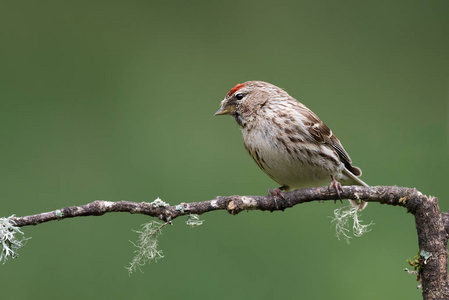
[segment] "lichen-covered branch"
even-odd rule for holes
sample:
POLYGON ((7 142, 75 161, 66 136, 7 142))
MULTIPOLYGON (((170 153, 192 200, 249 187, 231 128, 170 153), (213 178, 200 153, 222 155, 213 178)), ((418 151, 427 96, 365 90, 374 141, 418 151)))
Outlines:
MULTIPOLYGON (((122 201, 114 202, 99 200, 80 206, 72 206, 34 215, 13 218, 16 226, 20 227, 39 224, 45 222, 83 216, 98 216, 112 212, 127 212, 133 214, 142 214, 158 218, 164 221, 170 221, 180 216, 191 214, 196 214, 200 215, 215 210, 225 210, 234 215, 244 210, 254 210, 271 211, 282 210, 303 203, 321 200, 339 200, 338 194, 326 187, 319 187, 293 191, 284 194, 282 199, 276 199, 269 195, 265 196, 219 196, 211 200, 199 202, 183 203, 175 206, 171 206, 159 200, 151 203, 147 202, 138 202, 122 201)), ((379 202, 383 204, 403 206, 409 211, 414 212, 415 208, 425 197, 415 189, 384 186, 371 187, 351 186, 344 186, 341 192, 342 199, 359 199, 370 202, 379 202)))
MULTIPOLYGON (((142 214, 157 218, 168 223, 180 216, 194 214, 200 215, 214 210, 225 210, 234 215, 244 210, 281 211, 302 203, 323 200, 340 200, 339 196, 334 191, 324 187, 318 187, 293 191, 283 194, 283 198, 277 198, 269 195, 265 196, 219 196, 211 200, 199 202, 183 203, 172 207, 159 199, 151 203, 143 202, 138 203, 126 201, 113 202, 98 200, 85 205, 68 207, 49 212, 27 216, 10 218, 16 227, 20 227, 39 224, 45 222, 83 216, 97 216, 112 212, 125 212, 142 214)), ((340 194, 343 199, 358 199, 369 202, 377 202, 388 205, 405 207, 407 211, 415 216, 415 220, 420 251, 429 254, 419 271, 422 281, 423 299, 449 299, 449 289, 447 269, 447 261, 448 257, 447 244, 449 229, 449 213, 440 213, 437 198, 425 196, 415 189, 392 186, 363 187, 359 186, 344 186, 340 194)))

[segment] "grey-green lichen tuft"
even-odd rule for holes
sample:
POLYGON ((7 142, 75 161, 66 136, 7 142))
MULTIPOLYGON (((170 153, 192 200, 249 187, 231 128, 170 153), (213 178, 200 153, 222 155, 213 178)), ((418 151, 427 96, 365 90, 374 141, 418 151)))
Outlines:
POLYGON ((136 254, 132 261, 131 260, 130 266, 126 268, 129 274, 133 273, 137 270, 141 271, 141 267, 146 264, 164 257, 162 250, 158 250, 158 237, 161 235, 163 227, 168 224, 155 221, 150 222, 142 225, 141 231, 133 231, 139 234, 139 238, 138 242, 133 244, 137 249, 135 252, 136 254))
POLYGON ((159 198, 155 199, 153 202, 149 203, 153 205, 153 207, 166 207, 170 206, 170 204, 163 201, 159 198))
POLYGON ((19 257, 18 256, 17 250, 24 246, 26 242, 29 238, 21 237, 23 238, 19 239, 15 235, 19 234, 23 235, 23 232, 17 227, 13 225, 15 225, 12 219, 15 216, 13 215, 7 218, 0 218, 0 262, 3 262, 3 265, 10 257, 13 258, 19 257))
POLYGON ((186 221, 186 224, 192 228, 197 227, 203 224, 204 220, 200 220, 199 216, 196 214, 189 214, 189 215, 186 221))
POLYGON ((334 210, 334 216, 332 222, 335 226, 336 236, 339 240, 342 236, 349 245, 351 237, 349 234, 350 230, 348 229, 351 218, 353 221, 352 231, 353 235, 357 237, 361 237, 366 232, 370 231, 369 226, 373 225, 373 223, 366 224, 362 224, 363 221, 359 219, 359 215, 358 207, 350 206, 346 206, 334 210))

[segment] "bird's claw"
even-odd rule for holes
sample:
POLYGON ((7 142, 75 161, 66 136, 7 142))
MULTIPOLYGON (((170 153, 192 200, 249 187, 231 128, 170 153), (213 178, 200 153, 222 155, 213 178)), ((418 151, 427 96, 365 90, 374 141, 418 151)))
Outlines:
POLYGON ((277 202, 277 198, 284 199, 283 194, 280 188, 277 188, 273 189, 269 188, 268 191, 269 191, 269 195, 273 197, 275 205, 276 205, 276 210, 279 210, 279 207, 277 202))
MULTIPOLYGON (((342 187, 341 183, 337 181, 334 177, 334 176, 331 175, 332 180, 328 188, 329 188, 329 192, 331 192, 331 189, 334 189, 339 197, 341 203, 342 203, 342 199, 341 195, 342 187)), ((333 201, 336 203, 336 200, 333 201)))
POLYGON ((282 192, 280 188, 278 188, 272 189, 270 188, 268 189, 269 193, 272 197, 283 198, 282 192))

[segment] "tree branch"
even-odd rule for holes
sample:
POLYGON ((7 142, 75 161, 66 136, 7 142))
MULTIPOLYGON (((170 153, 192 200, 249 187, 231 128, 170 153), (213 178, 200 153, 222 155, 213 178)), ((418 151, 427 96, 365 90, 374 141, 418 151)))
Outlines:
MULTIPOLYGON (((54 211, 21 217, 14 217, 13 221, 20 227, 39 224, 45 222, 83 216, 98 216, 112 212, 128 212, 132 214, 142 214, 158 218, 164 221, 170 221, 183 215, 194 214, 200 215, 215 210, 225 210, 234 215, 244 210, 254 210, 271 211, 282 210, 303 203, 321 200, 339 200, 339 195, 325 187, 318 187, 298 190, 282 194, 284 199, 276 199, 269 195, 265 196, 219 196, 211 200, 199 202, 183 203, 175 206, 163 205, 159 203, 137 202, 124 201, 114 202, 99 200, 80 206, 75 206, 63 208, 54 211)), ((365 201, 391 205, 403 206, 413 212, 419 201, 423 201, 421 193, 414 189, 384 186, 371 187, 351 186, 344 186, 340 194, 345 199, 353 199, 358 198, 365 201)))
MULTIPOLYGON (((159 200, 151 203, 143 202, 139 203, 126 201, 113 202, 98 200, 85 205, 68 207, 49 212, 28 216, 11 218, 17 227, 39 224, 45 222, 83 216, 97 216, 112 212, 128 212, 133 214, 137 213, 155 217, 169 223, 177 217, 190 214, 202 214, 217 210, 226 210, 231 214, 235 215, 244 210, 254 210, 271 211, 282 210, 303 203, 321 200, 339 200, 339 196, 334 191, 324 187, 318 187, 293 191, 283 194, 283 198, 276 198, 269 195, 265 196, 220 196, 208 201, 184 203, 175 206, 171 206, 159 200)), ((359 186, 344 186, 340 194, 343 199, 359 199, 364 201, 404 207, 415 216, 415 221, 418 237, 420 253, 426 253, 426 257, 422 257, 422 265, 418 271, 422 280, 423 294, 424 299, 449 299, 449 289, 447 269, 447 261, 448 257, 447 244, 449 229, 449 213, 440 213, 437 198, 425 196, 415 189, 392 186, 363 187, 359 186)))

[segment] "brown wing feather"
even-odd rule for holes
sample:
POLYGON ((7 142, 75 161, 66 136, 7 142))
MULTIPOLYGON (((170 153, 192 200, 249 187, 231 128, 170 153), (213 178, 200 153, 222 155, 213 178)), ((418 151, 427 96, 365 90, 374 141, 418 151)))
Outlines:
POLYGON ((309 111, 311 115, 308 115, 308 121, 304 122, 304 124, 308 131, 317 142, 322 143, 331 147, 338 155, 340 159, 344 164, 347 169, 355 175, 359 176, 362 174, 360 169, 356 167, 351 165, 352 162, 348 154, 343 147, 341 143, 336 136, 332 133, 331 129, 326 126, 313 112, 309 111))

